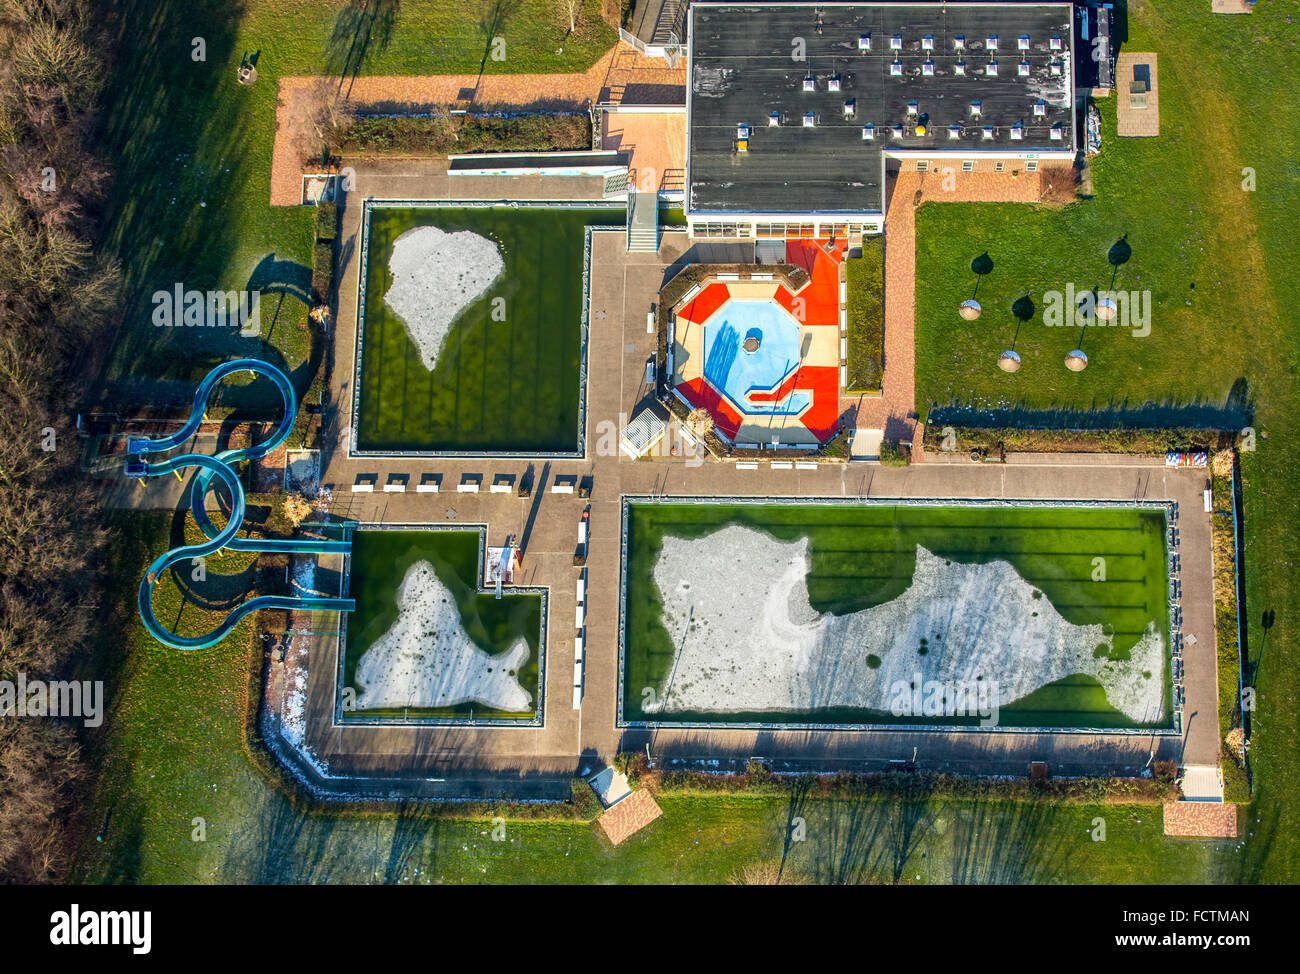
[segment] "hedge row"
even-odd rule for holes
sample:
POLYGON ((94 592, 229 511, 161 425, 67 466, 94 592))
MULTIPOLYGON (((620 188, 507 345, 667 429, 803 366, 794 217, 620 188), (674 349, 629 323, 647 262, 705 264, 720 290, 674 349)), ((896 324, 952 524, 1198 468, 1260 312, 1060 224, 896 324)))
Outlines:
POLYGON ((341 138, 338 151, 345 155, 400 155, 443 156, 455 153, 526 151, 587 150, 591 148, 592 126, 587 114, 560 115, 538 115, 494 116, 446 115, 435 117, 362 117, 355 120, 341 138))
POLYGON ((1225 800, 1238 803, 1249 803, 1251 795, 1249 774, 1236 749, 1228 745, 1227 738, 1232 730, 1243 726, 1238 689, 1240 666, 1237 621, 1237 598, 1231 475, 1216 469, 1212 476, 1212 533, 1219 715, 1219 732, 1225 800))
POLYGON ((850 394, 872 394, 880 392, 883 369, 883 245, 881 237, 866 237, 863 244, 861 257, 845 261, 847 288, 847 372, 846 392, 850 394))
POLYGON ((924 448, 929 452, 946 452, 967 453, 976 450, 993 457, 1009 452, 1080 453, 1093 452, 1138 455, 1161 455, 1169 451, 1212 450, 1231 446, 1235 433, 1191 428, 1076 430, 964 427, 954 423, 928 422, 924 432, 924 448))

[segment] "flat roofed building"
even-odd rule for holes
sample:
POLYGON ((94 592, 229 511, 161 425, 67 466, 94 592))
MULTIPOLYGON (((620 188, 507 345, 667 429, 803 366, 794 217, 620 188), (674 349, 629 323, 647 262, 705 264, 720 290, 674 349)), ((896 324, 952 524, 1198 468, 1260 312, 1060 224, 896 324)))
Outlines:
POLYGON ((1074 159, 1075 142, 1072 4, 1064 3, 698 3, 691 4, 688 20, 688 130, 686 216, 694 237, 757 237, 824 236, 823 226, 836 232, 878 232, 884 224, 886 167, 968 160, 1074 159), (736 126, 776 115, 815 123, 755 127, 743 153, 736 149, 736 126), (998 58, 990 45, 1011 49, 1008 69, 989 73, 998 58), (971 118, 971 104, 979 105, 977 120, 971 118), (875 131, 891 133, 891 138, 873 138, 875 131))

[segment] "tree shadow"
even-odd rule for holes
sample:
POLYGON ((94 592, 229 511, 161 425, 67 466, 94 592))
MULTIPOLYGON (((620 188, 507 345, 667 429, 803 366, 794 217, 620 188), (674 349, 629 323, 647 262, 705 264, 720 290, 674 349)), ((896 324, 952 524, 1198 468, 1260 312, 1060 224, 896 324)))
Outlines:
POLYGON ((994 268, 994 263, 991 257, 986 251, 972 260, 970 267, 971 271, 976 275, 976 282, 974 290, 972 292, 972 299, 976 297, 981 282, 983 277, 991 273, 994 268))
POLYGON ((1132 256, 1132 249, 1127 240, 1126 233, 1109 248, 1107 258, 1113 269, 1109 290, 1113 288, 1119 268, 1130 260, 1132 256))
POLYGON ((520 0, 482 0, 477 26, 484 38, 484 48, 479 67, 479 76, 483 74, 490 56, 494 39, 500 35, 509 17, 520 7, 520 0))
POLYGON ((327 74, 339 76, 338 92, 345 97, 350 97, 352 85, 358 75, 365 60, 370 53, 382 54, 391 40, 394 25, 400 9, 400 0, 350 0, 336 18, 331 36, 326 46, 325 68, 327 74), (345 82, 348 90, 344 94, 345 82))

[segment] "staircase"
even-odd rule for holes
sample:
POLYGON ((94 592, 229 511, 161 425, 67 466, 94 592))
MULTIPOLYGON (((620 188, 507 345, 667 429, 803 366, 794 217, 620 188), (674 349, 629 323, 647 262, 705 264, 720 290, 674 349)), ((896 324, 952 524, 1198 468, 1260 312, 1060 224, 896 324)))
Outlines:
POLYGON ((627 200, 627 252, 637 252, 654 253, 658 251, 658 192, 638 192, 630 185, 627 200))

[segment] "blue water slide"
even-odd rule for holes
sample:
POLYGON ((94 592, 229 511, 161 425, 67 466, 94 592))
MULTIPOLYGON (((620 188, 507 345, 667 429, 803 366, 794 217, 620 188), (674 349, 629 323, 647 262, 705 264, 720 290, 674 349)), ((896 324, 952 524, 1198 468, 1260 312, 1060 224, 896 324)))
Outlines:
POLYGON ((317 596, 260 596, 246 601, 230 611, 218 626, 202 636, 188 637, 171 632, 157 619, 152 606, 153 588, 164 573, 179 563, 205 557, 223 549, 256 552, 299 553, 348 553, 351 540, 297 539, 257 539, 238 537, 246 511, 246 498, 233 465, 244 460, 258 459, 280 446, 291 432, 298 407, 290 379, 277 367, 257 359, 236 359, 212 369, 198 386, 189 418, 177 432, 161 438, 132 438, 128 441, 126 475, 136 477, 164 476, 194 467, 199 468, 190 488, 190 512, 207 540, 169 550, 153 561, 140 584, 137 601, 141 619, 152 636, 164 644, 183 650, 201 649, 218 643, 246 616, 261 609, 318 610, 345 612, 356 608, 354 599, 317 596), (200 427, 212 391, 220 380, 244 370, 271 379, 283 399, 284 414, 275 432, 257 445, 226 450, 212 456, 189 453, 153 463, 146 456, 171 450, 190 440, 200 427), (225 527, 217 529, 206 512, 206 498, 216 479, 224 484, 232 502, 225 527))

